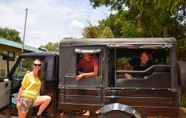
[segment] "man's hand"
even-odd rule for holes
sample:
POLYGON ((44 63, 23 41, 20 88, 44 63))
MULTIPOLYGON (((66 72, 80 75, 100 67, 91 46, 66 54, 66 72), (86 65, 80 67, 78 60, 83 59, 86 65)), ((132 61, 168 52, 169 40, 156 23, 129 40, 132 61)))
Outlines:
POLYGON ((82 79, 83 78, 83 74, 80 74, 76 76, 75 79, 78 80, 82 79))
POLYGON ((132 80, 133 79, 132 75, 131 75, 127 73, 124 74, 124 75, 127 80, 132 80))

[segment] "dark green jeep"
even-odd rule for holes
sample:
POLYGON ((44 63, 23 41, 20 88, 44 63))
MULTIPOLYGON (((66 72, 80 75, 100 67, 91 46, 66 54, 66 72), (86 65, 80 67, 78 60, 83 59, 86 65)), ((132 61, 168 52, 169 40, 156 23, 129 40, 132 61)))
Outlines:
POLYGON ((152 116, 159 117, 169 117, 174 118, 178 117, 178 111, 181 98, 181 84, 176 57, 176 40, 173 38, 117 38, 112 38, 108 39, 69 39, 61 41, 60 50, 59 81, 58 85, 59 91, 58 109, 64 110, 87 110, 94 111, 101 108, 101 112, 105 117, 114 116, 116 115, 115 111, 119 111, 123 114, 130 114, 136 117, 149 118, 152 116), (99 72, 98 76, 94 78, 84 79, 78 81, 74 79, 77 72, 76 66, 83 53, 91 53, 99 59, 99 72), (144 60, 148 60, 149 62, 145 67, 141 67, 144 60))

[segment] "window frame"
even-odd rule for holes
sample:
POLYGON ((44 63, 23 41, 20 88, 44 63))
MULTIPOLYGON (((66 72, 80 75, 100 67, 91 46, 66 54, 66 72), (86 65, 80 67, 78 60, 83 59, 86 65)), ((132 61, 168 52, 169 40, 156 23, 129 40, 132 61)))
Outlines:
MULTIPOLYGON (((158 64, 152 65, 144 70, 133 70, 135 71, 131 70, 132 71, 126 70, 122 70, 124 72, 135 73, 144 73, 150 70, 155 67, 165 67, 170 68, 169 74, 170 76, 171 77, 171 59, 170 61, 171 57, 170 52, 171 51, 168 47, 167 49, 169 50, 165 50, 166 54, 169 54, 165 56, 168 58, 169 58, 169 60, 167 64, 158 64)), ((117 71, 122 71, 120 70, 117 70, 117 64, 118 54, 118 50, 117 50, 118 48, 112 48, 114 51, 113 50, 114 54, 113 53, 114 57, 114 80, 113 84, 109 86, 111 87, 124 88, 137 88, 132 86, 130 87, 121 86, 117 87, 116 84, 116 80, 118 79, 118 75, 117 71)), ((132 82, 133 80, 138 81, 137 79, 133 79, 129 80, 128 80, 127 79, 123 81, 131 81, 132 82)), ((145 75, 143 80, 146 81, 148 81, 148 77, 147 79, 145 75)), ((125 48, 123 49, 131 50, 140 50, 138 49, 129 49, 125 48)), ((109 79, 109 81, 113 81, 112 79, 113 78, 109 79)), ((154 49, 155 51, 158 49, 154 49)), ((164 50, 164 48, 161 49, 164 50)), ((119 48, 120 49, 121 49, 123 48, 119 48)), ((171 78, 170 79, 171 82, 171 78)), ((149 88, 148 86, 147 88, 149 88)))
POLYGON ((65 87, 69 87, 72 88, 70 87, 86 88, 95 88, 99 87, 102 83, 102 75, 103 77, 101 70, 102 72, 102 62, 101 57, 103 50, 102 48, 98 47, 77 47, 79 48, 74 48, 75 60, 76 62, 74 66, 75 70, 75 73, 76 75, 70 75, 70 73, 66 73, 64 77, 64 83, 65 87), (77 69, 78 60, 80 60, 78 55, 80 55, 84 53, 90 53, 94 55, 95 54, 97 56, 98 60, 98 76, 94 77, 96 78, 87 78, 83 80, 82 78, 82 80, 78 80, 78 81, 73 78, 77 75, 77 69), (80 81, 84 81, 84 83, 87 83, 85 82, 86 80, 89 81, 88 79, 90 79, 91 82, 91 79, 96 79, 96 85, 95 85, 91 83, 86 85, 87 84, 82 85, 80 82, 80 81), (68 84, 68 80, 66 82, 66 79, 71 79, 69 82, 68 84))

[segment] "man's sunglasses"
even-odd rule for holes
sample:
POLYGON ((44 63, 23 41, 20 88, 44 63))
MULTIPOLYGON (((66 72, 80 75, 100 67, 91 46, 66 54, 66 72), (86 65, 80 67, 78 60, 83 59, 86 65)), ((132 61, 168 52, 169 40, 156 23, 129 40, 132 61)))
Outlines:
POLYGON ((39 66, 40 68, 41 64, 32 64, 35 66, 39 66))

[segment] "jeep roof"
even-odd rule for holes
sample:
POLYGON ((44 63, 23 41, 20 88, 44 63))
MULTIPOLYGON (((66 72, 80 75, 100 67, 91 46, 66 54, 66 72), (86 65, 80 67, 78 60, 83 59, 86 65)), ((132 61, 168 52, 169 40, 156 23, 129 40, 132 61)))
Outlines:
POLYGON ((70 46, 87 45, 105 45, 109 47, 118 47, 122 46, 127 47, 127 46, 135 44, 140 45, 145 45, 143 44, 152 45, 169 45, 176 44, 176 39, 172 37, 168 38, 84 38, 76 39, 76 38, 63 39, 61 42, 62 45, 63 43, 63 46, 70 46))

